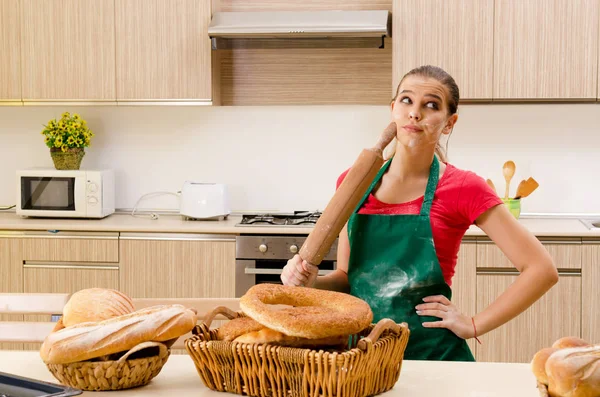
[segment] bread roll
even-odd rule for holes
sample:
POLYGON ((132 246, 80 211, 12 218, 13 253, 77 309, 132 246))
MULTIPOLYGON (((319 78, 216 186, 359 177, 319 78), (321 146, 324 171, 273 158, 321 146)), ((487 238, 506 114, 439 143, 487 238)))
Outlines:
POLYGON ((277 331, 266 328, 262 328, 261 330, 247 333, 236 338, 234 342, 246 343, 267 344, 290 347, 306 348, 311 347, 316 348, 330 346, 339 346, 348 344, 349 336, 342 335, 316 339, 311 339, 289 336, 277 331))
POLYGON ((245 334, 266 328, 251 318, 247 317, 238 317, 226 323, 217 329, 217 339, 225 341, 232 341, 238 337, 245 334))
POLYGON ((63 308, 63 324, 66 328, 84 322, 96 322, 131 313, 135 310, 132 300, 124 294, 118 291, 112 289, 96 288, 91 288, 78 291, 71 296, 69 300, 63 308))
POLYGON ((545 367, 548 379, 548 387, 550 395, 565 397, 595 397, 600 396, 600 345, 595 346, 566 348, 553 353, 548 359, 545 367))
POLYGON ((531 367, 534 374, 537 380, 541 383, 548 385, 548 380, 545 368, 546 363, 551 354, 552 354, 560 349, 549 347, 551 348, 544 348, 538 351, 534 356, 531 362, 531 367))
POLYGON ((190 332, 196 324, 197 320, 195 312, 180 305, 159 305, 99 322, 90 322, 77 324, 52 333, 45 339, 40 351, 40 356, 45 363, 52 364, 60 364, 84 361, 98 357, 128 350, 140 343, 148 341, 154 341, 159 342, 168 341, 190 332))
POLYGON ((565 348, 578 347, 584 347, 592 345, 584 340, 578 337, 568 336, 559 339, 554 342, 552 346, 554 348, 561 349, 565 348))

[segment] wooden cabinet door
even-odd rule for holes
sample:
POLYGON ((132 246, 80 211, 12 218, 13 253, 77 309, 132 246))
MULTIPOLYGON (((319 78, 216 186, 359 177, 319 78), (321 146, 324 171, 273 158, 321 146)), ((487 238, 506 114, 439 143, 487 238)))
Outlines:
POLYGON ((133 298, 235 298, 235 238, 231 236, 217 236, 174 234, 144 234, 122 233, 120 245, 120 279, 121 291, 133 298))
POLYGON ((401 77, 414 67, 429 64, 441 67, 454 77, 459 87, 462 99, 492 99, 492 93, 494 0, 393 0, 393 84, 394 94, 401 77))
POLYGON ((211 100, 211 44, 208 34, 208 26, 211 15, 211 0, 116 0, 116 31, 117 96, 120 101, 164 100, 203 101, 211 100))
POLYGON ((583 244, 582 275, 583 284, 582 287, 582 337, 583 339, 596 344, 600 343, 600 291, 599 287, 600 283, 600 240, 583 244))
POLYGON ((494 99, 593 99, 597 98, 598 60, 598 0, 567 1, 563 0, 495 0, 493 95, 494 99))
MULTIPOLYGON (((23 284, 22 261, 21 257, 22 253, 22 239, 10 237, 10 234, 4 234, 0 233, 0 292, 9 293, 19 293, 23 292, 23 284)), ((20 314, 0 314, 0 321, 22 321, 24 316, 20 314)), ((19 350, 23 348, 23 343, 0 343, 0 350, 19 350)))
POLYGON ((21 86, 20 33, 20 23, 19 0, 1 0, 0 5, 0 102, 9 101, 21 101, 21 86))
MULTIPOLYGON (((461 312, 469 316, 474 316, 477 310, 476 301, 476 273, 477 247, 475 241, 464 240, 461 245, 459 250, 455 273, 452 282, 452 302, 461 312)), ((476 355, 476 341, 470 338, 467 342, 473 354, 476 355)))
MULTIPOLYGON (((529 363, 539 349, 550 346, 558 339, 565 336, 581 336, 581 306, 582 280, 581 276, 576 274, 572 275, 567 274, 559 276, 559 281, 549 292, 523 313, 502 326, 480 337, 482 344, 477 346, 477 361, 529 363)), ((481 312, 508 288, 517 279, 517 274, 493 274, 494 270, 478 271, 477 280, 477 311, 481 312)))
POLYGON ((27 101, 66 101, 70 100, 85 101, 103 101, 116 99, 115 84, 115 57, 114 0, 22 0, 22 19, 23 99, 27 101))

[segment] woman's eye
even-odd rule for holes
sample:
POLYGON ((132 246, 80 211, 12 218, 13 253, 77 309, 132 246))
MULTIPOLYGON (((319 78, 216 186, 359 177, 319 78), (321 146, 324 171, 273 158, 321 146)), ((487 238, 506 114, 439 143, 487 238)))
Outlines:
POLYGON ((401 98, 400 102, 403 103, 405 103, 410 104, 411 102, 410 98, 406 97, 402 97, 404 98, 401 98))
POLYGON ((437 110, 439 108, 437 103, 435 102, 429 102, 425 105, 429 108, 437 110))

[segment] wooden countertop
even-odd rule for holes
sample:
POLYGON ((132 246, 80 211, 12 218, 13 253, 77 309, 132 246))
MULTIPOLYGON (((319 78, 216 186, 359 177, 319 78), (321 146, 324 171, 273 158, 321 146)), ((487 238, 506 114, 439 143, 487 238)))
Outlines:
MULTIPOLYGON (((155 221, 144 215, 131 216, 125 213, 117 213, 102 219, 95 220, 67 219, 24 218, 18 217, 14 212, 0 213, 0 231, 51 230, 70 231, 155 233, 189 233, 212 234, 301 234, 308 235, 313 227, 292 227, 236 226, 242 218, 238 215, 230 215, 225 221, 198 221, 186 220, 179 215, 163 214, 155 221)), ((554 217, 524 217, 519 220, 524 226, 537 236, 542 237, 581 237, 600 238, 600 230, 589 230, 579 219, 554 217)), ((482 230, 473 225, 467 232, 465 236, 485 236, 482 230)))
MULTIPOLYGON (((399 379, 394 388, 381 395, 392 397, 435 397, 439 396, 452 397, 467 397, 471 396, 500 397, 514 396, 523 397, 539 397, 535 379, 528 364, 506 363, 476 363, 421 361, 404 361, 399 379)), ((193 361, 188 355, 172 355, 158 376, 147 385, 143 387, 115 392, 85 392, 84 396, 110 396, 114 397, 153 396, 183 396, 218 397, 226 395, 235 396, 234 394, 215 392, 205 387, 196 371, 193 361)), ((38 352, 24 351, 0 351, 0 371, 54 383, 58 382, 41 361, 38 352)))

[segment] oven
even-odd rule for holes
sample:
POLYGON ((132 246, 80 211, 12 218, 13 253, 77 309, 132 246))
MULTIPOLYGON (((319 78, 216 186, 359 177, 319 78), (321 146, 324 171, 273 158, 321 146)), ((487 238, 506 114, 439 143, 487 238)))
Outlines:
MULTIPOLYGON (((282 284, 280 277, 283 269, 287 262, 299 251, 308 235, 292 235, 288 234, 264 235, 240 235, 236 237, 236 258, 235 291, 236 297, 242 297, 250 287, 262 283, 273 283, 282 284)), ((325 275, 336 269, 337 251, 337 239, 319 266, 319 275, 325 275)))

